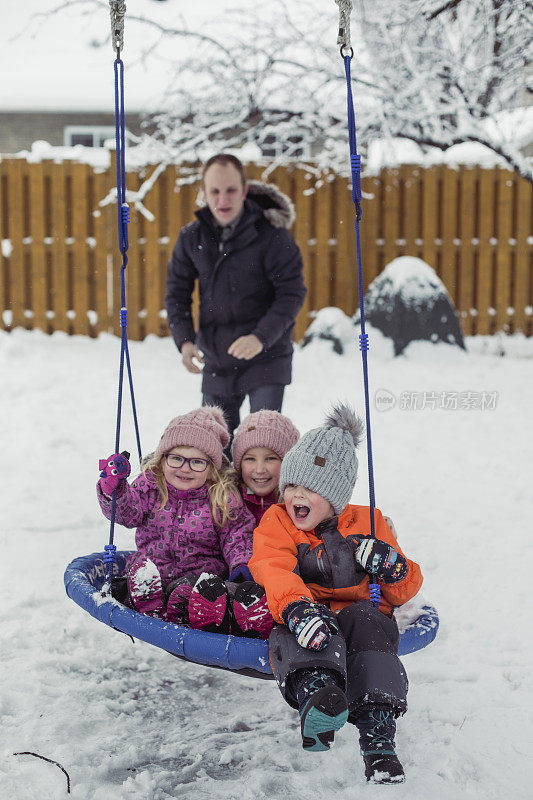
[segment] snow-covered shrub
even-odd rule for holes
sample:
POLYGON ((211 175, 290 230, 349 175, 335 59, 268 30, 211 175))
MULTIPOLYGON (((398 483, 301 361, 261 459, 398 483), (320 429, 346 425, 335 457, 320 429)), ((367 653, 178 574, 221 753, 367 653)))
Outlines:
POLYGON ((302 347, 306 346, 315 339, 324 339, 332 342, 333 351, 341 355, 344 353, 347 346, 354 341, 356 334, 353 320, 340 309, 336 307, 325 307, 316 312, 311 312, 314 319, 306 332, 302 343, 302 347))
MULTIPOLYGON (((420 259, 408 255, 392 260, 370 285, 365 296, 365 316, 369 323, 393 340, 395 355, 399 355, 411 341, 418 340, 441 341, 466 349, 456 310, 444 285, 430 266, 420 259)), ((360 319, 357 313, 355 320, 360 319)))

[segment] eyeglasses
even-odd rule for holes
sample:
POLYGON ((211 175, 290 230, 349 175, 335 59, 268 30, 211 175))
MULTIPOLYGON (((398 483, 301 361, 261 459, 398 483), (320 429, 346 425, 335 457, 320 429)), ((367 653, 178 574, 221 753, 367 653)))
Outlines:
POLYGON ((182 456, 178 454, 169 453, 165 455, 165 459, 168 466, 172 468, 181 468, 186 462, 191 470, 198 473, 204 472, 207 468, 209 464, 209 461, 205 459, 196 457, 188 458, 182 456))

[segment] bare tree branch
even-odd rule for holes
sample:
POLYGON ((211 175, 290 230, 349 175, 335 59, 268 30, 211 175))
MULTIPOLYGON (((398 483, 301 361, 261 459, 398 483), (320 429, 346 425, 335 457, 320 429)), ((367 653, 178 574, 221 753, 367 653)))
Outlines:
MULTIPOLYGON (((264 151, 266 142, 276 142, 276 164, 312 155, 318 165, 349 173, 344 70, 336 48, 337 8, 320 0, 271 0, 265 4, 251 4, 245 0, 235 0, 236 9, 193 29, 184 21, 168 26, 146 15, 127 14, 126 25, 141 25, 149 34, 140 58, 164 57, 176 65, 158 112, 153 118, 155 134, 142 140, 161 161, 200 160, 207 152, 253 144, 264 151), (178 40, 185 46, 169 50, 169 42, 178 40)), ((522 103, 528 87, 527 64, 533 61, 532 10, 526 0, 394 0, 356 0, 351 22, 355 53, 351 68, 359 139, 363 149, 372 138, 404 139, 444 151, 461 142, 479 142, 531 180, 531 168, 520 152, 520 129, 492 124, 510 117, 522 103)), ((91 9, 107 7, 107 0, 72 0, 59 2, 54 11, 60 13, 74 5, 91 9)))
POLYGON ((434 10, 430 12, 426 12, 426 18, 428 21, 432 21, 440 15, 457 7, 463 0, 450 0, 434 10))

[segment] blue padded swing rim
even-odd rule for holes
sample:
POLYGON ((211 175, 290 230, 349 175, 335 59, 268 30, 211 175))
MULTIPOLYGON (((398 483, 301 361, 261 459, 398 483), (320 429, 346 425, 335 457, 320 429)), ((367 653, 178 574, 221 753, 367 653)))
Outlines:
MULTIPOLYGON (((105 578, 104 553, 94 553, 73 560, 66 569, 64 579, 67 595, 96 619, 119 631, 163 649, 176 656, 207 666, 213 666, 237 671, 252 670, 256 673, 263 673, 260 677, 272 677, 267 642, 199 631, 146 616, 128 608, 112 598, 100 595, 105 578)), ((118 575, 123 572, 128 551, 117 551, 114 574, 118 575)))
MULTIPOLYGON (((202 665, 221 668, 261 678, 272 678, 267 642, 228 635, 203 632, 149 617, 127 608, 117 601, 100 593, 105 580, 104 553, 98 552, 74 559, 65 570, 64 581, 67 595, 92 616, 112 628, 165 650, 171 654, 202 665)), ((399 655, 404 655, 422 649, 433 641, 437 633, 439 622, 437 611, 433 606, 426 605, 416 620, 400 635, 399 655)), ((131 551, 117 551, 113 574, 119 575, 124 571, 126 560, 131 551)))

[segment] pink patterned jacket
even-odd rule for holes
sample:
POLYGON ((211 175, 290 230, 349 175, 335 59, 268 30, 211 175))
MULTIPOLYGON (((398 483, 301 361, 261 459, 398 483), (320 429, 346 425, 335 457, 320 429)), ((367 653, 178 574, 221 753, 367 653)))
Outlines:
MULTIPOLYGON (((222 529, 214 522, 209 501, 207 484, 196 490, 182 491, 168 485, 168 500, 164 508, 160 509, 160 497, 155 483, 149 475, 141 475, 130 485, 126 483, 117 498, 115 522, 128 528, 137 527, 135 539, 138 552, 128 558, 127 569, 140 554, 147 556, 156 564, 164 581, 171 581, 189 572, 200 573, 204 571, 216 574, 225 579, 233 568, 247 563, 252 554, 252 536, 255 523, 252 515, 243 504, 241 497, 236 496, 229 506, 235 519, 229 520, 222 529)), ((98 500, 104 514, 109 520, 111 515, 111 502, 97 485, 98 500)))

